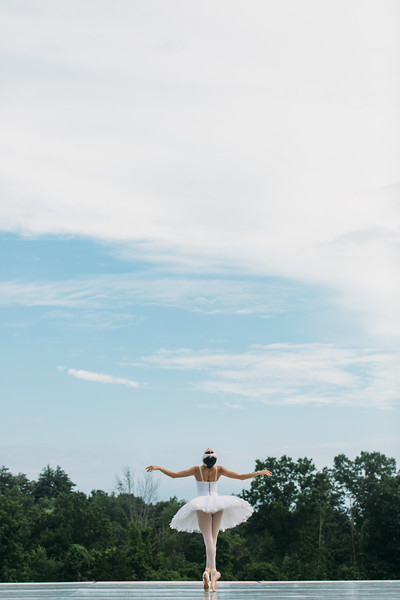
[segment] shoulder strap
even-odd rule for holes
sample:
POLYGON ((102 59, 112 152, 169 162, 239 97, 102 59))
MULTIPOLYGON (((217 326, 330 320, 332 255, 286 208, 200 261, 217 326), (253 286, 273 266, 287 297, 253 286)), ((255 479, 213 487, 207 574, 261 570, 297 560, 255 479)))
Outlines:
POLYGON ((201 479, 204 483, 203 475, 202 474, 202 470, 200 466, 199 465, 200 477, 201 475, 201 479))

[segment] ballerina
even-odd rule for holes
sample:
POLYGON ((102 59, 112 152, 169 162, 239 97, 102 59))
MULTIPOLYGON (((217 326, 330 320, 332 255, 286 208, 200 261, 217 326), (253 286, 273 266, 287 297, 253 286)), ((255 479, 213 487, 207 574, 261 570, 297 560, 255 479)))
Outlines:
POLYGON ((217 456, 213 450, 209 448, 203 454, 203 465, 195 466, 185 470, 174 472, 157 465, 151 465, 146 468, 147 472, 158 470, 169 477, 176 478, 194 476, 197 484, 197 496, 180 508, 171 521, 170 527, 179 531, 202 533, 206 550, 206 566, 203 575, 204 590, 217 590, 217 582, 222 575, 216 570, 216 549, 218 533, 244 522, 250 517, 254 510, 248 502, 235 496, 219 496, 217 492, 217 483, 220 477, 224 476, 233 479, 245 480, 262 475, 272 476, 270 470, 264 470, 241 474, 231 471, 222 466, 216 466, 217 456))

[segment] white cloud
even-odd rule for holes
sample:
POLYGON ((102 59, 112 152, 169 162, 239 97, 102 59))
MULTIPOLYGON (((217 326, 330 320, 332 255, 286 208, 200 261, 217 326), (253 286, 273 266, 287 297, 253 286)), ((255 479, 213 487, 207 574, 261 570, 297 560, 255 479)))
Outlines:
POLYGON ((73 377, 87 381, 109 384, 114 384, 123 385, 127 387, 134 388, 139 387, 139 382, 124 378, 116 377, 106 374, 88 371, 80 369, 76 370, 77 369, 67 368, 67 373, 73 377))
POLYGON ((236 410, 239 410, 243 408, 240 404, 234 403, 225 402, 224 405, 228 407, 229 408, 236 410))
POLYGON ((121 244, 123 254, 207 272, 224 269, 326 285, 335 299, 361 319, 368 332, 388 338, 400 336, 399 227, 399 154, 397 146, 399 41, 396 26, 399 6, 391 0, 356 0, 339 0, 332 5, 317 0, 244 3, 240 0, 195 3, 167 2, 144 3, 91 1, 53 2, 38 0, 33 10, 30 2, 2 4, 4 29, 0 44, 9 59, 3 77, 5 92, 1 106, 3 200, 0 216, 3 230, 29 235, 58 234, 89 236, 121 244))
POLYGON ((182 370, 202 373, 191 386, 212 394, 223 394, 269 404, 294 405, 310 404, 317 405, 331 404, 350 407, 363 407, 389 409, 398 404, 400 399, 400 358, 398 354, 371 349, 342 348, 332 345, 316 344, 274 344, 253 347, 244 353, 201 352, 188 349, 176 351, 162 350, 150 356, 143 357, 141 364, 151 367, 182 370))

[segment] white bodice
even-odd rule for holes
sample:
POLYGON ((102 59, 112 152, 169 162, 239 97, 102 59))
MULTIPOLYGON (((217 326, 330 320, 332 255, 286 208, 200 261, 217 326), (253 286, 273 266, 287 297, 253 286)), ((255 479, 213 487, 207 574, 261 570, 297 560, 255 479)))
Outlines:
POLYGON ((197 496, 202 496, 217 495, 217 481, 210 482, 202 481, 196 481, 197 489, 197 496))

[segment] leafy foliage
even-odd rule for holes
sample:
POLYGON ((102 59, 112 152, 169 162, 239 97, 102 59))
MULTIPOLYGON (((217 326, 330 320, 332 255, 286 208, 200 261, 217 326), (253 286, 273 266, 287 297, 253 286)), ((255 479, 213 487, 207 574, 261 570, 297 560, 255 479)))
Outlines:
MULTIPOLYGON (((256 470, 267 468, 273 472, 273 478, 256 477, 241 495, 255 507, 255 513, 247 523, 219 535, 217 563, 225 579, 255 580, 338 579, 400 579, 400 477, 394 460, 376 452, 362 452, 354 461, 343 455, 335 456, 333 468, 317 470, 312 460, 305 458, 295 461, 286 456, 256 461, 256 470)), ((136 482, 128 469, 118 481, 116 493, 109 494, 97 489, 89 495, 74 490, 75 485, 61 468, 46 466, 36 481, 31 481, 23 474, 14 475, 5 467, 0 468, 0 578, 1 582, 24 581, 144 580, 192 580, 201 577, 205 553, 201 535, 178 533, 169 529, 169 522, 182 503, 175 498, 154 503, 154 492, 149 481, 136 482)))

